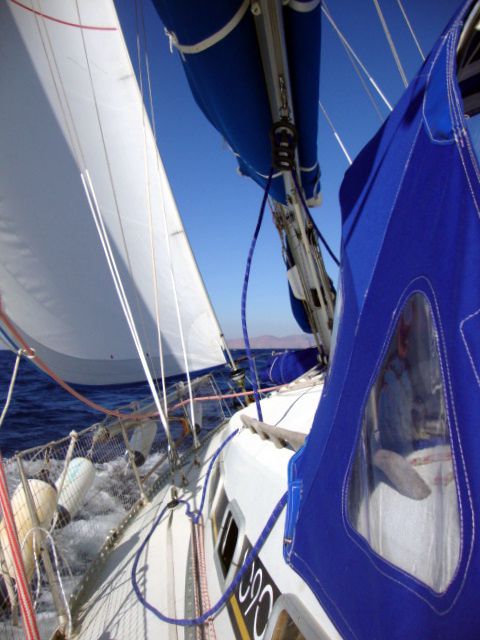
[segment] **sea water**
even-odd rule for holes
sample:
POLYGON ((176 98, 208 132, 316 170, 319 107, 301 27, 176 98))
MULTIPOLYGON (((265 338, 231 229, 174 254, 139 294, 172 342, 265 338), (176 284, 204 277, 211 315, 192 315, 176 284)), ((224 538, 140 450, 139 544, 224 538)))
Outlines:
MULTIPOLYGON (((73 397, 30 362, 23 358, 20 363, 10 405, 0 432, 0 449, 4 458, 8 484, 12 493, 19 482, 18 468, 13 459, 15 452, 42 445, 69 435, 72 430, 79 432, 102 420, 103 416, 73 397)), ((102 456, 93 455, 96 470, 94 483, 74 520, 63 529, 55 532, 54 540, 62 578, 62 586, 68 598, 81 576, 94 559, 109 532, 116 527, 128 509, 138 497, 138 488, 134 480, 126 476, 125 448, 117 448, 110 456, 99 450, 102 456), (113 485, 122 486, 122 496, 117 495, 113 485)), ((111 409, 150 397, 148 385, 136 384, 102 387, 74 387, 81 393, 96 403, 111 409)), ((32 582, 40 625, 46 638, 54 628, 56 618, 50 594, 43 581, 34 578, 32 582)), ((0 349, 0 414, 4 407, 17 355, 0 349)), ((227 366, 211 370, 216 382, 222 392, 230 392, 232 383, 227 366)), ((16 639, 21 637, 21 628, 11 626, 7 618, 3 618, 0 611, 0 637, 16 639)), ((52 478, 59 478, 64 462, 53 455, 48 463, 52 478)), ((161 451, 154 451, 142 469, 143 474, 163 457, 161 451)), ((35 462, 25 460, 27 476, 36 477, 38 470, 34 467, 43 464, 41 459, 35 462)), ((205 407, 203 429, 209 430, 218 424, 218 417, 214 423, 205 407)), ((258 367, 270 355, 270 351, 262 350, 255 353, 258 367)), ((243 351, 236 350, 232 355, 243 360, 241 364, 246 368, 243 351)), ((231 412, 238 407, 230 400, 231 412)))
MULTIPOLYGON (((17 451, 46 443, 68 435, 72 430, 79 431, 101 420, 103 416, 76 399, 30 362, 23 357, 20 364, 10 406, 0 433, 0 450, 7 458, 17 451)), ((75 385, 75 389, 96 403, 111 409, 124 405, 132 401, 148 398, 150 393, 147 383, 137 383, 112 386, 95 387, 75 385)), ((16 357, 12 352, 0 349, 0 414, 4 407, 16 357)), ((227 367, 219 367, 211 370, 222 391, 230 391, 225 383, 229 374, 227 367)), ((256 362, 260 362, 272 353, 267 350, 255 351, 256 362)), ((236 350, 232 353, 235 358, 244 359, 244 351, 236 350)), ((173 382, 182 378, 178 377, 173 382)))

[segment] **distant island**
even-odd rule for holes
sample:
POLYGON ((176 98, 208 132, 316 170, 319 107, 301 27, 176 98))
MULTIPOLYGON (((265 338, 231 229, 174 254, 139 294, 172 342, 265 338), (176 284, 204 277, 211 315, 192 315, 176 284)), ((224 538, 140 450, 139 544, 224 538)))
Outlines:
MULTIPOLYGON (((305 334, 299 335, 292 335, 281 337, 266 335, 254 337, 250 338, 250 344, 252 349, 283 349, 287 348, 296 349, 307 348, 314 345, 314 341, 312 336, 305 334)), ((243 338, 227 339, 228 348, 232 349, 245 349, 243 338)))

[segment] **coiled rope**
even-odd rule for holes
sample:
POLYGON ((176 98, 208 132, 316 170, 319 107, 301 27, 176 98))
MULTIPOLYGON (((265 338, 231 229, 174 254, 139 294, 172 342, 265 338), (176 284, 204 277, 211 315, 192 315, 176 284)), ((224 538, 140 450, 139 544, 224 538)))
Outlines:
MULTIPOLYGON (((225 605, 252 564, 274 526, 287 502, 287 492, 285 492, 276 505, 258 538, 256 543, 249 552, 242 566, 220 599, 208 610, 200 616, 193 618, 174 618, 167 616, 161 612, 144 598, 139 589, 136 575, 139 561, 142 553, 163 517, 170 507, 166 504, 153 524, 149 533, 136 553, 131 573, 132 586, 137 597, 144 607, 162 621, 169 624, 187 627, 202 625, 225 605)), ((174 504, 185 504, 185 514, 193 520, 195 516, 186 500, 178 499, 174 504)))

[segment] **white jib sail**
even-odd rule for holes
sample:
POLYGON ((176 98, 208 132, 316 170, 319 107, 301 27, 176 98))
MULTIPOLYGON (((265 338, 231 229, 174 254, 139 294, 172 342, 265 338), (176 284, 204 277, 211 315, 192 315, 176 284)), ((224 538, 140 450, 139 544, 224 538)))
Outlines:
POLYGON ((81 175, 89 174, 144 350, 153 363, 152 375, 160 375, 155 299, 157 289, 166 376, 185 371, 171 275, 175 281, 190 372, 224 362, 221 334, 183 228, 145 111, 112 0, 0 0, 0 291, 3 307, 29 343, 56 373, 69 382, 88 384, 122 383, 145 378, 117 298, 82 183, 81 175), (155 276, 152 268, 151 237, 155 254, 155 276))

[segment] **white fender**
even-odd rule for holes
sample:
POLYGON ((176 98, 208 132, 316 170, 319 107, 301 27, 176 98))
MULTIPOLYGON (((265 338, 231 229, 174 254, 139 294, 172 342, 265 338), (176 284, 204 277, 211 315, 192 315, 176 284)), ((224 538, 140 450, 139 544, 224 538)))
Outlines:
POLYGON ((157 430, 157 424, 154 420, 149 420, 136 427, 129 442, 130 449, 134 457, 134 461, 137 467, 142 466, 150 453, 157 430))
MULTIPOLYGON (((60 528, 68 524, 76 514, 84 502, 86 494, 93 484, 95 477, 95 468, 91 460, 83 457, 72 458, 69 464, 63 485, 60 492, 58 500, 58 518, 56 526, 60 528)), ((57 489, 59 489, 60 479, 56 481, 57 489)))
MULTIPOLYGON (((44 535, 38 532, 27 535, 36 525, 30 515, 23 486, 19 485, 12 496, 11 505, 17 530, 20 546, 23 546, 22 553, 27 580, 30 581, 33 575, 35 566, 35 558, 34 553, 39 554, 44 535)), ((40 527, 48 529, 55 511, 57 499, 57 492, 55 487, 49 483, 39 479, 29 479, 28 481, 40 527)), ((15 572, 5 524, 2 519, 0 526, 0 543, 2 547, 6 565, 2 570, 3 574, 7 573, 15 580, 15 572)))

